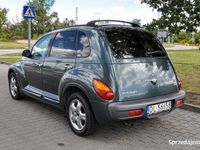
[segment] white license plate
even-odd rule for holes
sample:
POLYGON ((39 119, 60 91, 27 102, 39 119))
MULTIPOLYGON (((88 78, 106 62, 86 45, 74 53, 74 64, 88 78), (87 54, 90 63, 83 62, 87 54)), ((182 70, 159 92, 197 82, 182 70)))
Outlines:
POLYGON ((167 102, 161 103, 153 105, 151 105, 147 106, 147 115, 150 115, 158 113, 172 109, 171 108, 171 101, 169 101, 167 102))

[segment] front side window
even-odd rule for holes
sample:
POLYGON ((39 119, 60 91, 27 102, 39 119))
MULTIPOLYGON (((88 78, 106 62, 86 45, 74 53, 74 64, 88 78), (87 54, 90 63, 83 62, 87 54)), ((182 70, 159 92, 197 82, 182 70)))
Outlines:
POLYGON ((77 51, 77 57, 86 57, 90 55, 90 51, 91 51, 89 43, 89 40, 85 33, 81 31, 79 31, 78 36, 77 51))
POLYGON ((151 34, 145 31, 135 29, 125 28, 110 28, 105 31, 105 32, 111 48, 113 56, 116 58, 121 59, 131 58, 144 57, 151 57, 166 56, 165 50, 163 48, 159 41, 151 34))
POLYGON ((49 43, 53 36, 52 34, 48 35, 47 35, 38 40, 36 44, 33 46, 31 54, 32 54, 32 58, 35 59, 37 59, 44 58, 49 45, 49 43))
POLYGON ((71 57, 75 57, 76 55, 75 43, 75 39, 76 31, 71 30, 69 31, 64 31, 57 33, 57 34, 54 40, 51 50, 50 56, 53 56, 62 58, 71 57))

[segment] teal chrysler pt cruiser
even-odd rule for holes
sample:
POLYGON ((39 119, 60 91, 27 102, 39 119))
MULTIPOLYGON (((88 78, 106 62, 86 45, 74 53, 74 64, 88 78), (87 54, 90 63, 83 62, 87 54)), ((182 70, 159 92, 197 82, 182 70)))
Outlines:
POLYGON ((96 126, 100 124, 112 121, 132 120, 136 118, 152 118, 161 116, 170 112, 184 103, 185 97, 185 92, 181 90, 181 83, 178 79, 171 61, 162 45, 153 35, 136 24, 128 22, 115 20, 97 20, 88 22, 86 25, 78 25, 50 32, 42 36, 33 46, 30 50, 23 50, 21 61, 10 66, 8 73, 9 88, 11 96, 15 99, 19 99, 28 96, 53 105, 65 111, 70 127, 75 134, 82 136, 90 134, 94 131, 96 126))

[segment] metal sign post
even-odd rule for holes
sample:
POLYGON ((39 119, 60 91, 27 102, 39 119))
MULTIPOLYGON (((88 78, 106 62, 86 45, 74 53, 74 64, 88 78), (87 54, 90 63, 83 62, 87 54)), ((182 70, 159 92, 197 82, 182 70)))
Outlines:
POLYGON ((28 20, 28 48, 30 51, 31 47, 31 18, 32 20, 35 16, 35 11, 34 7, 30 6, 24 6, 23 11, 23 18, 27 18, 28 20))
POLYGON ((30 51, 31 47, 31 19, 28 19, 28 48, 30 51))

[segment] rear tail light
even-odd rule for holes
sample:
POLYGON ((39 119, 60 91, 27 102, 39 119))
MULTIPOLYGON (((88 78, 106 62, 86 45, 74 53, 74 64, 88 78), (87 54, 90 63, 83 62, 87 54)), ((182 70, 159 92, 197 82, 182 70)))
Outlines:
POLYGON ((93 80, 93 86, 97 94, 103 99, 108 100, 112 100, 114 97, 114 93, 111 88, 102 82, 103 81, 97 80, 93 80))
POLYGON ((178 80, 178 85, 180 90, 182 87, 182 81, 180 80, 178 80))
POLYGON ((183 100, 177 100, 176 103, 176 107, 178 107, 184 104, 183 100))
POLYGON ((144 110, 139 109, 137 110, 128 111, 128 115, 131 116, 138 116, 142 115, 143 111, 144 110))

